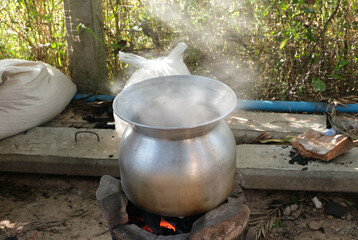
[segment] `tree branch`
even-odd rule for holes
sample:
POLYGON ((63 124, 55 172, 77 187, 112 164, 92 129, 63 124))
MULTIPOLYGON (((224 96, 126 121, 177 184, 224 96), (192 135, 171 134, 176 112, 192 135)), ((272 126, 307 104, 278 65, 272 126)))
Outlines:
POLYGON ((314 52, 319 42, 326 31, 329 24, 337 13, 339 8, 340 2, 342 0, 338 0, 337 3, 335 10, 334 10, 325 24, 324 27, 317 38, 314 46, 312 51, 310 52, 314 52))
MULTIPOLYGON (((308 64, 311 59, 312 54, 314 53, 318 44, 322 38, 324 34, 327 30, 327 28, 329 24, 337 13, 340 5, 341 0, 338 0, 337 3, 335 10, 332 13, 326 22, 323 28, 318 36, 312 49, 310 53, 307 57, 306 61, 304 61, 304 63, 303 67, 309 65, 308 71, 306 73, 306 77, 305 75, 304 79, 307 79, 312 71, 312 67, 313 68, 315 64, 308 64)), ((298 74, 297 78, 299 76, 298 74)), ((319 62, 318 60, 317 62, 319 62)), ((297 82, 296 80, 295 82, 297 82)))

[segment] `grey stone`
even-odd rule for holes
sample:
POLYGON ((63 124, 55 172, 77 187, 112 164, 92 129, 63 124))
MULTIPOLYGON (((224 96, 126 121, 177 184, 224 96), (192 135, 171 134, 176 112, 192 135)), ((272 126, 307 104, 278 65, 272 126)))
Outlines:
POLYGON ((312 201, 315 207, 315 208, 320 209, 324 206, 323 205, 321 201, 316 197, 312 198, 312 201))
POLYGON ((253 228, 252 227, 248 228, 248 229, 245 236, 244 240, 256 240, 256 230, 253 228))
POLYGON ((299 224, 298 222, 298 227, 301 228, 305 228, 307 225, 307 223, 305 222, 300 222, 299 224))
POLYGON ((309 229, 316 230, 320 229, 321 225, 319 222, 315 221, 312 221, 307 225, 311 228, 309 229))
POLYGON ((238 238, 246 226, 249 218, 250 212, 249 208, 245 205, 238 202, 232 203, 225 203, 214 209, 208 212, 194 223, 189 237, 190 240, 209 240, 213 239, 220 240, 231 240, 238 238))
POLYGON ((297 210, 291 213, 291 215, 294 219, 298 219, 299 218, 303 211, 303 206, 301 205, 297 210))
POLYGON ((291 206, 290 204, 290 208, 291 212, 297 211, 296 210, 300 207, 296 204, 292 204, 291 206))
POLYGON ((284 217, 285 216, 289 216, 291 214, 291 210, 290 206, 286 206, 283 212, 284 217))
MULTIPOLYGON (((227 199, 229 203, 237 203, 246 204, 246 199, 244 195, 243 191, 239 184, 238 185, 237 181, 232 192, 227 199)), ((235 178, 238 179, 238 177, 235 178)))
POLYGON ((128 200, 122 191, 120 181, 110 176, 106 175, 101 178, 99 187, 96 192, 96 196, 98 204, 98 206, 103 217, 111 229, 117 228, 120 224, 124 224, 128 222, 128 215, 126 211, 126 207, 128 202, 128 200))
POLYGON ((96 192, 96 196, 97 200, 102 200, 106 198, 111 195, 118 193, 123 193, 120 180, 117 179, 109 175, 105 175, 101 177, 99 186, 96 192))
POLYGON ((229 202, 222 204, 218 207, 208 212, 202 217, 194 223, 191 233, 180 234, 167 236, 157 236, 141 228, 134 224, 128 224, 128 216, 126 212, 126 205, 128 200, 122 191, 121 185, 119 180, 108 175, 106 175, 101 178, 99 187, 96 193, 99 207, 104 218, 112 231, 114 239, 119 240, 141 239, 158 240, 175 240, 198 239, 237 239, 246 226, 250 213, 248 207, 244 204, 245 200, 241 187, 237 184, 229 198, 229 202))
POLYGON ((188 233, 183 233, 185 234, 180 234, 168 236, 162 236, 164 235, 159 236, 156 238, 154 239, 157 240, 186 240, 188 239, 190 234, 188 233))
POLYGON ((156 235, 153 234, 149 232, 138 227, 137 225, 133 224, 127 224, 125 225, 121 225, 117 227, 113 230, 113 232, 115 236, 118 240, 152 240, 156 239, 156 235))

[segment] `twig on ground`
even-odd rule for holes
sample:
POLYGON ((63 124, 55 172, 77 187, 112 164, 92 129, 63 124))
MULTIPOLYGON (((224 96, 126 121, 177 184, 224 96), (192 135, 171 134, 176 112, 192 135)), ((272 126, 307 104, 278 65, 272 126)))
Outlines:
POLYGON ((269 209, 262 213, 252 213, 252 215, 262 215, 249 221, 249 226, 251 226, 256 232, 256 240, 263 239, 265 239, 267 234, 277 220, 280 220, 281 216, 282 204, 279 204, 271 206, 272 208, 269 209))
POLYGON ((74 217, 81 216, 82 216, 87 212, 83 210, 71 215, 68 218, 60 219, 45 221, 47 220, 36 220, 29 223, 20 228, 19 229, 20 232, 26 232, 32 230, 40 230, 44 229, 61 225, 67 221, 74 217))
POLYGON ((266 131, 262 133, 254 139, 249 142, 249 144, 254 144, 258 142, 268 135, 270 132, 266 131))

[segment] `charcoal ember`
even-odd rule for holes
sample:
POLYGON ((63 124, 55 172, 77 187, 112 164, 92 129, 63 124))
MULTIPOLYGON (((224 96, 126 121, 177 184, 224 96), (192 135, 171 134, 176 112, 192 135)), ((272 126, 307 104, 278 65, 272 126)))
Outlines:
POLYGON ((200 214, 192 216, 182 217, 183 218, 177 217, 162 217, 158 215, 148 212, 137 207, 129 201, 128 203, 127 210, 128 215, 138 217, 144 221, 136 224, 142 227, 146 224, 148 225, 155 235, 166 235, 164 236, 170 235, 186 233, 190 232, 193 224, 199 218, 204 214, 200 214), (175 227, 175 231, 171 229, 165 227, 161 227, 160 224, 162 218, 169 223, 175 227))
POLYGON ((110 227, 110 232, 113 240, 130 240, 134 239, 163 240, 203 240, 208 239, 229 240, 244 239, 242 234, 248 222, 250 211, 246 204, 245 198, 240 187, 235 188, 229 198, 217 207, 205 213, 193 216, 181 217, 173 217, 159 216, 145 211, 136 206, 128 200, 122 190, 120 181, 110 176, 103 176, 99 187, 96 194, 101 212, 110 227), (118 206, 114 206, 115 201, 114 196, 121 193, 121 197, 126 198, 126 206, 122 202, 118 202, 118 206), (124 217, 119 217, 124 209, 127 215, 124 217), (112 215, 110 209, 115 209, 116 214, 112 215), (114 228, 113 222, 116 224, 114 228), (117 220, 120 220, 119 225, 117 220))
POLYGON ((200 218, 203 214, 198 214, 198 215, 183 217, 184 218, 172 217, 163 217, 164 219, 165 220, 175 226, 175 233, 177 234, 184 233, 188 233, 191 231, 193 223, 200 218))
POLYGON ((296 153, 292 151, 291 151, 289 156, 292 158, 289 160, 289 164, 293 164, 298 163, 296 164, 301 165, 303 166, 308 165, 308 163, 316 160, 316 159, 303 156, 298 153, 296 153))
POLYGON ((146 211, 136 207, 134 204, 129 201, 128 203, 127 210, 126 210, 129 215, 130 216, 134 216, 142 218, 144 221, 151 229, 155 235, 159 235, 163 234, 162 230, 160 226, 161 218, 160 216, 146 211))
POLYGON ((328 215, 332 215, 338 218, 343 218, 348 213, 347 209, 342 206, 341 205, 331 201, 327 202, 327 203, 325 207, 325 213, 328 215))

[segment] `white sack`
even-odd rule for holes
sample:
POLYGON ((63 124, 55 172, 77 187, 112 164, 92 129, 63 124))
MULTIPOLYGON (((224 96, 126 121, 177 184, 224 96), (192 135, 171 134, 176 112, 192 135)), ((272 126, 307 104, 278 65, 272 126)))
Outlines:
MULTIPOLYGON (((191 75, 188 69, 183 60, 183 53, 187 47, 186 43, 180 42, 170 53, 167 57, 162 57, 150 60, 143 57, 128 53, 119 52, 118 56, 119 60, 138 67, 140 68, 136 71, 135 71, 125 84, 124 89, 134 84, 142 81, 148 79, 161 76, 174 75, 191 75)), ((115 125, 118 136, 121 137, 128 123, 120 119, 114 112, 115 125)))
POLYGON ((0 60, 0 139, 8 137, 29 129, 47 122, 60 114, 72 99, 77 90, 76 85, 64 74, 57 69, 45 63, 13 59, 0 60))

